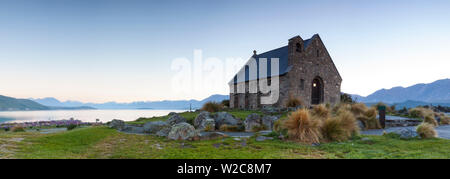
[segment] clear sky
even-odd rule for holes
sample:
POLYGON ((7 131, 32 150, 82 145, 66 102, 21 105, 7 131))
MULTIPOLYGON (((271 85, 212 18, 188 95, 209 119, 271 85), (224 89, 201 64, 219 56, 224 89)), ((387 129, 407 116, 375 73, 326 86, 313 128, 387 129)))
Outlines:
POLYGON ((204 58, 215 57, 223 61, 230 57, 243 59, 241 65, 251 56, 254 49, 262 52, 286 45, 289 38, 299 34, 305 39, 319 33, 343 78, 342 92, 367 95, 378 89, 412 85, 418 83, 427 83, 450 76, 450 1, 422 0, 359 0, 299 1, 261 0, 173 1, 138 1, 56 0, 52 1, 34 0, 1 0, 0 5, 0 94, 20 98, 30 98, 55 97, 61 100, 77 100, 85 102, 98 102, 115 101, 122 102, 155 100, 202 99, 214 93, 228 94, 227 83, 233 74, 225 73, 215 81, 224 85, 218 90, 206 88, 183 94, 174 92, 172 81, 175 72, 171 67, 173 59, 182 57, 192 60, 195 48, 202 50, 204 58))

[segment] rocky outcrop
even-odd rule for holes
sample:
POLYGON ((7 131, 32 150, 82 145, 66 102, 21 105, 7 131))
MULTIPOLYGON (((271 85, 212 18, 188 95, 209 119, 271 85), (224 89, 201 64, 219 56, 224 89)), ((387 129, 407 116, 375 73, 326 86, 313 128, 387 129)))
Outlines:
POLYGON ((264 126, 265 130, 271 130, 269 131, 273 130, 273 128, 274 122, 278 120, 280 118, 276 116, 272 116, 266 115, 268 116, 263 116, 261 120, 262 126, 264 126))
POLYGON ((112 120, 111 122, 109 122, 108 126, 111 128, 119 130, 123 130, 125 126, 125 122, 121 120, 116 119, 112 120))
POLYGON ((247 132, 253 132, 259 130, 257 129, 261 129, 261 116, 258 114, 257 114, 254 113, 247 116, 244 122, 245 130, 247 132))
POLYGON ((174 114, 172 115, 168 118, 167 123, 171 126, 175 125, 176 124, 182 123, 187 121, 186 119, 178 114, 174 114))
POLYGON ((149 122, 145 124, 144 124, 143 128, 145 133, 154 134, 155 134, 165 128, 170 128, 169 124, 167 122, 161 121, 155 121, 153 122, 149 122))
POLYGON ((199 135, 198 134, 198 133, 193 126, 187 123, 183 122, 181 123, 180 123, 173 125, 168 135, 168 138, 174 140, 186 140, 191 139, 199 135))
POLYGON ((259 115, 254 113, 249 115, 244 122, 246 132, 254 132, 262 130, 272 130, 274 122, 279 119, 275 116, 271 116, 267 115, 262 117, 259 115))
POLYGON ((394 133, 399 134, 401 139, 407 139, 414 138, 418 136, 417 132, 414 129, 410 128, 403 128, 405 129, 400 129, 393 132, 394 133))
POLYGON ((241 125, 241 121, 240 120, 235 118, 230 114, 226 112, 219 112, 214 115, 215 121, 215 127, 216 129, 220 129, 221 126, 226 124, 227 125, 232 126, 236 126, 241 125))
POLYGON ((194 127, 198 129, 199 130, 205 130, 210 131, 215 129, 215 120, 214 120, 209 112, 204 112, 206 111, 202 112, 195 118, 194 123, 194 127))
POLYGON ((119 131, 121 131, 131 133, 144 133, 144 129, 143 127, 131 125, 125 124, 125 125, 122 130, 119 131))

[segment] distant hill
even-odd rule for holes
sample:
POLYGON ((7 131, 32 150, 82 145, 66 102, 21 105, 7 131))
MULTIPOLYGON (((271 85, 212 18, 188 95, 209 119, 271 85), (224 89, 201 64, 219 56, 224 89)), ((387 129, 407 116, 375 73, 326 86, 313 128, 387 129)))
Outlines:
POLYGON ((47 106, 73 107, 82 106, 86 106, 95 108, 100 109, 188 109, 192 106, 192 109, 197 109, 201 107, 205 103, 209 101, 220 102, 225 99, 229 99, 229 95, 222 95, 216 94, 204 99, 200 101, 196 100, 175 100, 153 101, 146 101, 126 103, 109 102, 105 103, 84 103, 76 101, 68 101, 62 102, 54 98, 31 99, 34 101, 47 106))
POLYGON ((365 97, 357 95, 351 95, 358 100, 356 101, 367 103, 375 103, 381 101, 385 103, 401 103, 407 101, 413 101, 427 103, 450 103, 450 79, 443 79, 427 84, 418 84, 404 88, 405 87, 396 87, 389 89, 382 89, 375 92, 365 97))
POLYGON ((49 107, 45 106, 31 100, 25 99, 18 99, 10 97, 0 95, 0 111, 10 111, 29 110, 46 110, 50 109, 49 107))

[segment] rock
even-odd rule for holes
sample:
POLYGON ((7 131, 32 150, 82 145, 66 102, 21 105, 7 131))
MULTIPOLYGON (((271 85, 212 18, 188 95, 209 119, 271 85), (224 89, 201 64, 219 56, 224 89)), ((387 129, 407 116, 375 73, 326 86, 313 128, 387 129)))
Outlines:
POLYGON ((223 125, 226 124, 232 126, 237 126, 241 124, 241 121, 240 121, 232 116, 232 115, 226 112, 220 112, 216 113, 214 117, 215 117, 215 128, 218 129, 223 125))
POLYGON ((168 123, 163 121, 155 121, 153 122, 149 122, 144 124, 143 129, 144 127, 144 132, 146 133, 155 134, 164 128, 165 128, 169 127, 168 123))
POLYGON ((176 115, 178 114, 174 112, 170 112, 168 115, 169 116, 176 115))
POLYGON ((220 138, 225 138, 229 136, 225 134, 220 132, 212 132, 210 133, 205 133, 201 135, 200 136, 200 140, 212 140, 220 138))
POLYGON ((265 107, 260 110, 265 114, 274 114, 279 112, 279 109, 272 107, 265 107))
POLYGON ((245 127, 245 131, 248 132, 252 132, 256 130, 261 128, 261 116, 257 114, 254 113, 247 116, 244 122, 245 127))
POLYGON ((261 142, 262 141, 269 140, 273 140, 273 137, 258 136, 257 138, 256 136, 256 141, 261 142))
POLYGON ((194 123, 194 127, 201 130, 208 129, 208 131, 216 129, 215 128, 215 120, 212 118, 210 113, 205 111, 203 111, 195 118, 194 123))
POLYGON ((169 134, 171 130, 171 127, 169 126, 167 127, 166 127, 157 132, 156 133, 157 136, 163 137, 167 137, 169 134))
POLYGON ((176 124, 183 123, 187 121, 186 119, 178 114, 173 114, 175 115, 171 115, 167 121, 167 123, 171 126, 175 125, 176 124))
POLYGON ((371 141, 371 139, 366 137, 365 137, 360 140, 362 141, 371 141))
POLYGON ((407 139, 414 138, 418 136, 417 132, 414 129, 410 128, 403 128, 405 129, 400 129, 393 132, 394 133, 399 134, 401 139, 407 139))
POLYGON ((115 119, 113 120, 109 123, 109 127, 112 128, 119 130, 123 130, 125 126, 125 122, 121 120, 115 119))
POLYGON ((272 131, 274 122, 278 120, 279 118, 276 116, 263 116, 261 120, 263 127, 264 125, 265 130, 269 130, 272 131))
POLYGON ((131 133, 144 133, 144 128, 139 126, 129 125, 125 124, 125 125, 121 131, 131 133))
POLYGON ((181 122, 174 125, 172 127, 168 135, 168 138, 174 140, 187 140, 192 138, 198 135, 194 127, 191 125, 185 122, 181 122))

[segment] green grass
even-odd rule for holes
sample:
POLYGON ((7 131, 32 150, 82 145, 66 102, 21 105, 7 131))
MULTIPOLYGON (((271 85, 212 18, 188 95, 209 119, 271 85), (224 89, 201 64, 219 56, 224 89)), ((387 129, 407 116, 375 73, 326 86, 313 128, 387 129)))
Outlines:
POLYGON ((114 134, 116 131, 103 127, 90 127, 88 128, 84 128, 76 129, 67 132, 44 135, 40 135, 29 138, 23 142, 19 145, 20 150, 18 152, 16 157, 19 158, 85 158, 84 156, 88 150, 96 144, 112 134, 114 134))
MULTIPOLYGON (((370 139, 361 141, 361 137, 342 143, 328 143, 316 147, 292 142, 276 140, 257 142, 252 138, 247 140, 243 146, 243 141, 237 141, 232 138, 221 139, 206 141, 174 141, 163 138, 147 135, 124 134, 105 127, 89 127, 60 133, 44 135, 21 135, 26 138, 18 143, 16 153, 12 158, 133 158, 194 159, 272 159, 295 158, 441 158, 450 159, 450 153, 450 141, 443 139, 434 139, 422 140, 418 139, 402 140, 385 136, 361 136, 370 139)), ((7 133, 9 138, 13 136, 22 134, 7 133)))

